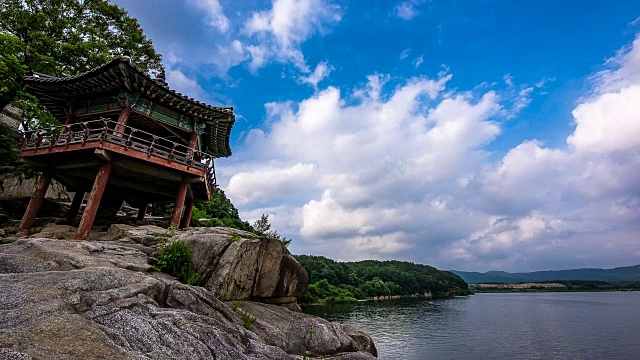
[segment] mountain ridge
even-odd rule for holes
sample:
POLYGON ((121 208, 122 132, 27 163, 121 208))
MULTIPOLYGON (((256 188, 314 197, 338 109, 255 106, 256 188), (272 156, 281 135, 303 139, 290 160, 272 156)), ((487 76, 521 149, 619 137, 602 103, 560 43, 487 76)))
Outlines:
POLYGON ((459 276, 468 283, 505 283, 512 284, 524 282, 532 282, 562 280, 585 280, 615 282, 620 281, 640 281, 640 264, 637 265, 625 266, 608 269, 596 268, 584 268, 560 270, 550 270, 527 272, 512 273, 503 271, 473 272, 451 270, 449 271, 459 276))

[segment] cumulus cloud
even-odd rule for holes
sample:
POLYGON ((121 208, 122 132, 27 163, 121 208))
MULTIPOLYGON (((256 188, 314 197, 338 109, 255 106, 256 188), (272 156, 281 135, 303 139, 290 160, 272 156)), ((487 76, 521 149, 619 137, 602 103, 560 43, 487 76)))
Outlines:
MULTIPOLYGON (((371 255, 389 254, 410 248, 417 235, 423 236, 425 223, 431 223, 439 236, 450 236, 448 227, 464 228, 468 226, 445 225, 440 222, 445 215, 465 216, 453 201, 451 205, 443 194, 460 190, 488 154, 480 148, 498 135, 500 127, 490 118, 500 111, 497 94, 489 92, 475 99, 466 94, 447 94, 443 92, 451 74, 435 79, 417 77, 410 79, 389 93, 382 91, 388 76, 372 75, 365 86, 353 92, 352 96, 342 94, 339 89, 330 87, 297 105, 289 102, 267 104, 269 126, 268 131, 252 130, 241 153, 236 155, 241 159, 253 155, 240 165, 247 169, 256 166, 254 172, 242 171, 230 177, 226 188, 230 197, 246 205, 259 204, 271 196, 301 210, 299 233, 311 243, 324 240, 344 246, 347 242, 359 244, 371 255), (293 176, 293 169, 306 170, 303 176, 293 176), (431 211, 435 215, 419 221, 415 217, 427 216, 431 211), (382 241, 391 237, 395 245, 391 246, 382 241), (272 179, 268 185, 260 185, 265 177, 272 179), (270 163, 268 169, 258 164, 270 163)), ((421 241, 438 243, 442 239, 428 236, 421 241)))
POLYGON ((229 196, 242 204, 248 215, 265 210, 285 220, 289 236, 297 237, 292 246, 293 251, 320 254, 343 260, 399 258, 449 268, 468 270, 529 270, 590 266, 606 267, 637 263, 640 253, 640 181, 640 101, 640 81, 629 81, 640 68, 634 57, 640 44, 637 39, 632 46, 618 53, 594 79, 592 92, 583 98, 573 111, 575 129, 567 138, 567 147, 549 147, 537 139, 527 140, 502 155, 492 156, 484 149, 502 133, 501 122, 527 105, 531 87, 516 85, 512 77, 504 77, 512 89, 499 93, 489 90, 480 94, 445 88, 452 74, 442 74, 436 79, 414 77, 392 87, 389 75, 372 74, 365 84, 347 93, 329 86, 301 102, 268 103, 266 126, 252 130, 230 169, 221 173, 236 174, 224 180, 229 196))
POLYGON ((572 110, 576 130, 567 138, 568 147, 563 149, 546 147, 538 141, 527 141, 508 152, 498 164, 490 164, 490 169, 474 179, 477 195, 472 206, 490 215, 484 228, 450 245, 444 252, 452 259, 464 260, 484 268, 539 268, 535 265, 543 262, 554 268, 590 266, 613 266, 636 263, 640 251, 640 244, 633 240, 640 229, 640 187, 636 180, 640 173, 640 108, 635 101, 640 94, 640 78, 633 78, 640 70, 636 56, 640 42, 636 39, 631 47, 622 50, 607 63, 612 67, 595 75, 594 91, 572 110))
POLYGON ((309 72, 304 55, 300 49, 300 45, 315 34, 322 34, 327 31, 328 25, 341 21, 341 8, 324 0, 274 0, 271 10, 254 12, 249 20, 245 23, 244 28, 246 33, 259 41, 251 51, 252 57, 255 53, 259 58, 252 60, 251 66, 254 70, 264 65, 267 60, 273 60, 284 63, 292 63, 303 72, 309 72))

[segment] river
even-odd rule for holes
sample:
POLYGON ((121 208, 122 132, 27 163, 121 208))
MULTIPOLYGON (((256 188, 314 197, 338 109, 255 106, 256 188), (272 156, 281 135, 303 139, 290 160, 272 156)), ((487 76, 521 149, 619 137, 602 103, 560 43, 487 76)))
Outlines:
POLYGON ((360 302, 352 304, 306 306, 303 311, 336 322, 353 324, 370 335, 376 344, 380 359, 612 359, 640 359, 640 292, 598 292, 590 293, 486 293, 444 300, 404 299, 360 302))

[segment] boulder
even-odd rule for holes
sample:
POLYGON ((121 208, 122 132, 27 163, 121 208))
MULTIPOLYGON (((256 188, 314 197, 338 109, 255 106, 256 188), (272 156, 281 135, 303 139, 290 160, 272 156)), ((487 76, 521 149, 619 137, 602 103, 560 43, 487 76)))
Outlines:
POLYGON ((138 249, 128 246, 111 242, 80 242, 42 238, 28 238, 18 240, 8 245, 0 245, 0 273, 25 273, 49 271, 66 271, 94 267, 114 267, 143 272, 149 271, 153 268, 147 263, 149 257, 138 249))
POLYGON ((293 257, 279 239, 261 238, 251 233, 234 229, 218 227, 206 228, 192 228, 178 233, 172 240, 184 241, 190 244, 193 255, 193 260, 196 271, 201 274, 206 282, 206 287, 212 291, 217 296, 225 300, 234 299, 248 299, 285 298, 292 299, 291 303, 295 302, 295 297, 300 296, 305 292, 309 282, 308 275, 304 269, 293 257))
POLYGON ((102 238, 102 240, 107 240, 130 243, 136 243, 145 246, 157 247, 162 238, 167 239, 172 235, 169 230, 153 225, 135 226, 123 224, 114 224, 109 227, 106 233, 102 238))
MULTIPOLYGON (((40 175, 33 170, 29 165, 20 165, 13 167, 6 167, 0 171, 0 195, 4 196, 21 197, 25 197, 30 198, 33 194, 37 185, 40 175)), ((71 201, 65 187, 53 178, 45 194, 46 199, 62 201, 71 201)))
MULTIPOLYGON (((372 359, 377 354, 371 338, 351 326, 334 324, 312 316, 293 312, 279 306, 246 301, 237 312, 204 288, 186 285, 165 274, 153 272, 147 264, 148 256, 141 248, 149 248, 126 237, 131 228, 115 241, 95 241, 81 242, 40 238, 21 239, 0 247, 0 358, 17 359, 213 359, 300 359, 306 350, 308 355, 325 359, 372 359), (244 313, 252 314, 258 320, 246 329, 243 320, 244 313)), ((139 234, 135 239, 144 242, 149 234, 139 234)))
MULTIPOLYGON (((0 196, 0 213, 6 215, 8 219, 12 219, 21 220, 30 200, 30 196, 0 196)), ((67 205, 45 198, 38 212, 38 217, 43 218, 49 217, 57 219, 66 217, 69 207, 67 205)))
POLYGON ((305 351, 310 356, 324 357, 329 356, 352 356, 348 359, 374 359, 377 355, 377 349, 369 336, 352 326, 329 322, 323 319, 300 313, 294 313, 283 307, 261 303, 250 302, 243 304, 243 309, 256 317, 256 322, 252 325, 251 330, 262 338, 269 339, 270 343, 290 353, 301 353, 305 351))

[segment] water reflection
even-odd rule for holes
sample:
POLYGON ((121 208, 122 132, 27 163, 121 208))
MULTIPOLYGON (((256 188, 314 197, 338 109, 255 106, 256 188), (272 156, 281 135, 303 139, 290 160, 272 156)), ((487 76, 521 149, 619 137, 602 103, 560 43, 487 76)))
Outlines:
POLYGON ((446 300, 404 299, 304 307, 305 312, 333 321, 354 324, 373 337, 381 359, 462 359, 473 358, 510 359, 514 358, 525 359, 621 359, 638 358, 640 350, 640 292, 626 293, 546 293, 524 294, 483 294, 446 300))

